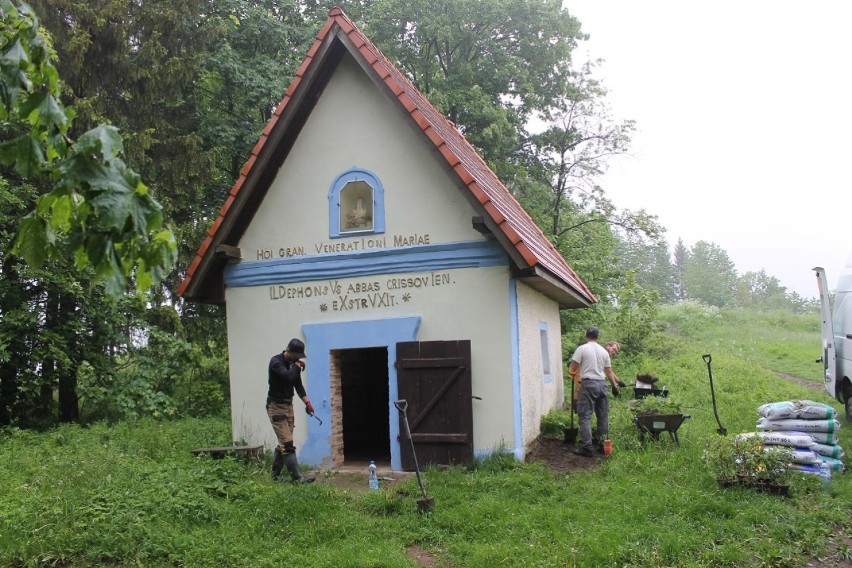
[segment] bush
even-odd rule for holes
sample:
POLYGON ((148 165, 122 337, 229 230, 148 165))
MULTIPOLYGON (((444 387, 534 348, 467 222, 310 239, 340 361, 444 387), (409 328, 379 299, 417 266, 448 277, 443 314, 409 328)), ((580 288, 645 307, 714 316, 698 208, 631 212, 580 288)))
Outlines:
POLYGON ((659 396, 647 396, 631 403, 631 408, 636 415, 646 415, 657 414, 662 415, 677 414, 681 414, 681 405, 676 397, 670 395, 665 397, 659 396))
POLYGON ((562 436, 565 430, 569 425, 570 419, 570 415, 568 411, 560 410, 553 410, 543 417, 542 416, 540 428, 542 436, 562 436))
POLYGON ((713 437, 708 440, 702 453, 702 461, 707 468, 712 471, 718 480, 734 480, 738 478, 746 484, 765 482, 776 484, 786 484, 790 476, 789 466, 793 458, 793 452, 788 448, 777 446, 765 446, 759 437, 747 434, 741 434, 732 437, 723 436, 713 437))

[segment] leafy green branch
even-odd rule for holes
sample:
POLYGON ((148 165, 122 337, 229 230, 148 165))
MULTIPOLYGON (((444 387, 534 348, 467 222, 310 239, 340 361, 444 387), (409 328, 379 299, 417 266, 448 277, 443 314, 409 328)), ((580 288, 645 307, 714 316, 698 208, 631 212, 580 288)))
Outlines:
POLYGON ((138 175, 123 162, 123 141, 115 127, 100 125, 85 133, 75 142, 67 135, 74 117, 73 109, 64 107, 60 100, 61 83, 56 69, 51 62, 48 46, 39 29, 38 19, 27 4, 16 6, 9 0, 0 0, 0 120, 15 125, 17 135, 0 143, 0 164, 11 166, 24 179, 43 179, 51 189, 37 199, 35 209, 21 220, 13 251, 35 267, 51 258, 70 253, 78 269, 90 267, 111 296, 121 295, 133 277, 138 289, 146 289, 166 277, 176 261, 176 243, 172 230, 163 224, 162 208, 138 175))

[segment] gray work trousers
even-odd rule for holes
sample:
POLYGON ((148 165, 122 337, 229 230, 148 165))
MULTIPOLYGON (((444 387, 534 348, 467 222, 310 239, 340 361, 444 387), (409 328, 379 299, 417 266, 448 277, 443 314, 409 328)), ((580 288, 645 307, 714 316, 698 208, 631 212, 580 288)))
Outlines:
POLYGON ((591 419, 593 412, 597 419, 597 432, 599 440, 607 439, 609 430, 608 419, 608 410, 609 412, 607 385, 606 380, 597 380, 583 379, 577 408, 579 420, 582 447, 593 449, 591 425, 591 419))

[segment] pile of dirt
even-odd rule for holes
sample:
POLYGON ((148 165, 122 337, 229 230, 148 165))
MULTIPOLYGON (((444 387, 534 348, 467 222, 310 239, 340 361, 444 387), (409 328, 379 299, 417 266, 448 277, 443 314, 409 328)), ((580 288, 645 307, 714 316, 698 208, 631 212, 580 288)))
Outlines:
POLYGON ((561 438, 539 437, 529 445, 525 460, 527 463, 538 462, 543 463, 553 471, 561 473, 571 471, 592 469, 598 467, 603 459, 605 459, 603 455, 596 453, 594 457, 590 458, 580 456, 573 453, 575 446, 565 443, 561 438))

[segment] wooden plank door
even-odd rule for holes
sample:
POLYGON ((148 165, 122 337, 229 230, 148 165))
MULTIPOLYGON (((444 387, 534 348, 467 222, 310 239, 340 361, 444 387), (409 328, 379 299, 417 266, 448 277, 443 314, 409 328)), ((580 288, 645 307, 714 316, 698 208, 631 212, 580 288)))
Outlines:
MULTIPOLYGON (((397 358, 396 362, 399 399, 408 401, 407 416, 420 468, 442 464, 469 464, 473 458, 473 433, 471 375, 471 349, 469 340, 452 341, 404 342, 396 344, 397 358)), ((407 437, 402 414, 400 412, 400 446, 403 470, 410 471, 415 469, 411 448, 411 443, 407 437)))

